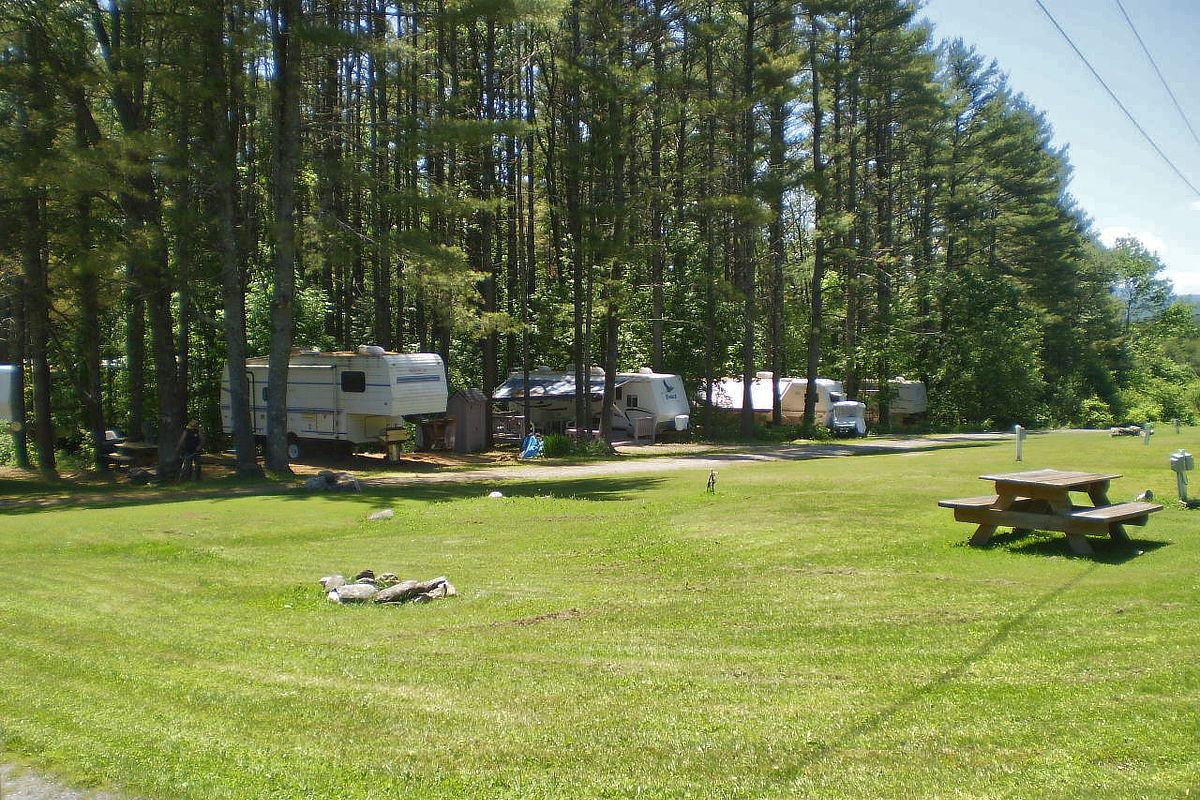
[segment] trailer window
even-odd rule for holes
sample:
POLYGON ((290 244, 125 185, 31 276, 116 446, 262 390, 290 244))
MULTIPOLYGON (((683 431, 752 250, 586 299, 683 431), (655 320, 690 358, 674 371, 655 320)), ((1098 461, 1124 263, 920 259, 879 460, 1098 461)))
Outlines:
POLYGON ((366 386, 365 372, 361 371, 343 371, 341 374, 341 389, 345 392, 352 392, 361 393, 365 392, 366 386))
POLYGON ((635 395, 628 395, 626 399, 626 408, 638 407, 638 397, 635 395))

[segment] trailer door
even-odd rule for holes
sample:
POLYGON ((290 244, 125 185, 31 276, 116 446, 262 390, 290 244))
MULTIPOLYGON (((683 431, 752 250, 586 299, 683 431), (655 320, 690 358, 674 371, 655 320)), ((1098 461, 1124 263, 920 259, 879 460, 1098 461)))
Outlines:
POLYGON ((337 381, 337 370, 333 364, 308 365, 293 365, 289 368, 288 385, 288 431, 302 438, 331 439, 336 437, 337 381))

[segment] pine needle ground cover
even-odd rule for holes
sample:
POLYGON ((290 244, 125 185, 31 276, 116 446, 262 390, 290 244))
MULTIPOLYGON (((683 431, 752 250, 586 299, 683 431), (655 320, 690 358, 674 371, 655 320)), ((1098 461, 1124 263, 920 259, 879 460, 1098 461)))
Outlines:
POLYGON ((1200 435, 1159 433, 1151 445, 1092 433, 1031 436, 1020 466, 1008 444, 722 468, 716 494, 704 493, 705 470, 583 480, 409 487, 369 495, 241 497, 9 514, 0 519, 0 749, 6 757, 84 785, 101 785, 146 798, 299 798, 421 796, 445 798, 1025 798, 1178 798, 1200 789, 1200 620, 1200 512, 1177 509, 1166 453, 1178 446, 1200 451, 1200 435), (1169 505, 1123 549, 1098 540, 1096 558, 1073 558, 1062 535, 999 536, 987 549, 965 547, 972 529, 935 504, 939 498, 985 493, 979 474, 1024 466, 1122 472, 1109 494, 1118 501, 1150 488, 1169 505), (327 602, 316 582, 322 575, 369 568, 419 579, 448 575, 461 595, 422 606, 338 606, 327 602), (364 521, 380 508, 396 509, 390 521, 364 521))

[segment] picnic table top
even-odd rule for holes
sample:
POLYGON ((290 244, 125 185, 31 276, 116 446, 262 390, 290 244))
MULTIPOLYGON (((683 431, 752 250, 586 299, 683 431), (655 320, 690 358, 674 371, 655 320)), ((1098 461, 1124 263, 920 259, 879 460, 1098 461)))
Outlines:
POLYGON ((1120 474, 1057 470, 1053 468, 1027 471, 981 475, 981 479, 1010 484, 1068 489, 1099 483, 1122 477, 1120 474))
POLYGON ((132 452, 145 452, 158 450, 158 444, 154 442, 136 441, 125 441, 115 446, 122 450, 132 452))

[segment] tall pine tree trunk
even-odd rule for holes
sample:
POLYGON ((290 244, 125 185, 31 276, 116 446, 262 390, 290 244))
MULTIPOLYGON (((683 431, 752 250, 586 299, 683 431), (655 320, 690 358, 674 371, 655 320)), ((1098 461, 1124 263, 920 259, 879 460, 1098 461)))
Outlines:
POLYGON ((581 438, 586 427, 591 426, 588 417, 590 386, 590 377, 586 371, 585 308, 585 263, 581 198, 582 149, 580 131, 580 96, 582 88, 579 76, 582 49, 579 0, 574 1, 568 13, 571 37, 568 64, 571 76, 567 85, 566 134, 565 196, 568 227, 571 239, 573 331, 573 349, 576 393, 575 400, 575 420, 578 434, 581 438))
MULTIPOLYGON (((742 356, 743 400, 740 418, 740 433, 743 438, 752 438, 754 434, 754 409, 751 391, 756 372, 755 352, 756 292, 756 276, 754 246, 754 227, 747 209, 743 208, 739 213, 735 229, 735 254, 739 285, 743 301, 742 356)), ((757 20, 756 0, 746 0, 746 26, 742 49, 742 69, 741 100, 744 106, 741 124, 741 147, 737 159, 738 169, 737 184, 744 204, 749 204, 753 193, 756 128, 754 113, 755 65, 756 56, 754 42, 757 20)))
POLYGON ((26 379, 25 368, 28 352, 27 346, 28 332, 25 294, 23 290, 24 274, 18 276, 16 290, 13 294, 12 302, 13 312, 13 336, 11 358, 16 367, 14 376, 13 397, 13 435, 16 467, 25 470, 31 469, 28 446, 27 408, 25 398, 26 379))
MULTIPOLYGON (((784 269, 786 257, 784 235, 784 203, 786 144, 785 140, 786 110, 783 95, 784 86, 776 85, 770 99, 769 120, 769 163, 771 219, 768 232, 769 248, 771 259, 769 335, 772 378, 772 423, 781 426, 783 420, 779 382, 784 369, 783 347, 784 337, 784 269)), ((782 47, 785 25, 790 27, 790 13, 776 8, 771 30, 771 52, 778 59, 782 47)))
POLYGON ((300 0, 279 0, 274 22, 274 52, 276 65, 275 104, 275 125, 276 137, 273 170, 275 249, 274 287, 271 305, 271 342, 267 394, 267 467, 275 473, 290 474, 287 424, 287 378, 294 333, 294 302, 296 278, 296 180, 299 156, 299 43, 297 34, 301 19, 300 0))
POLYGON ((16 112, 22 161, 27 172, 22 176, 26 183, 18 198, 22 268, 21 297, 33 382, 33 399, 34 437, 39 471, 44 479, 57 479, 51 399, 51 372, 48 354, 51 333, 49 291, 47 269, 47 237, 44 214, 46 197, 40 172, 46 168, 52 119, 51 102, 44 80, 42 38, 31 33, 25 37, 24 54, 27 60, 28 75, 24 85, 19 87, 16 112))
POLYGON ((807 342, 806 385, 803 424, 810 428, 814 426, 817 397, 816 381, 820 362, 820 351, 823 328, 823 286, 825 263, 825 242, 823 228, 827 223, 826 206, 825 168, 822 151, 822 131, 824 123, 819 75, 818 50, 819 22, 815 14, 810 16, 810 35, 809 58, 811 69, 812 107, 813 120, 812 131, 812 155, 815 190, 814 257, 810 296, 810 318, 807 342))
POLYGON ((104 467, 106 434, 101 373, 101 347, 103 336, 100 327, 100 287, 93 255, 91 224, 91 199, 82 195, 76 202, 77 240, 81 262, 78 266, 77 286, 80 318, 78 326, 77 347, 79 358, 79 386, 87 428, 91 435, 92 445, 91 461, 97 469, 104 467))
MULTIPOLYGON (((131 249, 129 270, 133 286, 140 294, 149 324, 159 407, 158 444, 158 465, 160 480, 172 480, 179 470, 178 447, 184 421, 183 392, 179 382, 167 238, 163 229, 163 209, 151 158, 148 154, 131 166, 129 179, 119 194, 131 249)), ((93 13, 93 29, 114 78, 109 88, 109 95, 123 133, 136 139, 145 135, 150 127, 141 90, 149 58, 141 49, 141 26, 147 23, 140 3, 132 3, 112 13, 114 31, 121 31, 121 38, 111 38, 97 6, 93 13)), ((138 382, 138 376, 131 373, 131 382, 138 382)))
POLYGON ((38 467, 43 479, 58 479, 51 400, 51 372, 48 355, 48 348, 50 337, 49 294, 45 256, 45 230, 43 222, 43 199, 40 188, 25 189, 21 202, 23 234, 24 292, 30 357, 33 378, 34 428, 38 467))
POLYGON ((663 18, 666 0, 654 0, 651 49, 654 73, 654 90, 650 101, 652 111, 650 161, 650 242, 652 305, 651 320, 651 367, 656 371, 662 371, 664 359, 664 322, 665 308, 664 291, 665 255, 663 213, 664 188, 662 184, 661 153, 663 142, 663 84, 666 72, 663 44, 667 34, 663 18))
POLYGON ((245 308, 245 290, 237 231, 238 192, 235 144, 230 112, 230 89, 238 73, 223 43, 223 23, 227 0, 218 0, 205 21, 206 71, 213 188, 211 195, 216 227, 223 313, 223 332, 227 350, 227 365, 230 394, 230 416, 237 474, 244 476, 262 475, 257 458, 251 418, 251 401, 245 367, 247 354, 245 308))
MULTIPOLYGON (((600 438, 609 443, 613 441, 613 412, 615 401, 616 374, 619 355, 618 348, 621 319, 620 308, 620 295, 624 274, 624 248, 626 205, 626 151, 622 107, 617 91, 614 87, 610 92, 607 111, 608 119, 608 144, 611 149, 612 173, 611 204, 613 220, 608 284, 606 288, 604 373, 605 379, 602 398, 600 438)), ((614 26, 616 30, 616 43, 612 49, 609 68, 615 81, 623 68, 625 20, 620 0, 614 3, 614 26)), ((634 120, 631 114, 631 127, 634 120)))
POLYGON ((377 8, 374 0, 370 0, 369 27, 372 39, 372 50, 368 59, 369 79, 370 158, 372 183, 371 192, 373 253, 372 264, 374 309, 373 322, 374 343, 386 349, 392 341, 392 274, 390 244, 391 213, 386 200, 391 191, 388 155, 390 143, 387 94, 387 59, 385 53, 387 24, 382 1, 377 8))
MULTIPOLYGON (((703 204, 700 221, 704 243, 705 307, 704 339, 705 403, 703 418, 703 426, 706 436, 713 437, 713 403, 716 319, 717 315, 716 285, 717 281, 715 252, 717 247, 715 209, 710 201, 703 204)), ((705 78, 707 107, 705 140, 706 144, 706 162, 701 185, 703 198, 713 198, 715 191, 713 172, 716 168, 716 150, 718 131, 715 72, 715 32, 713 28, 713 1, 709 0, 706 11, 705 56, 705 78)))

